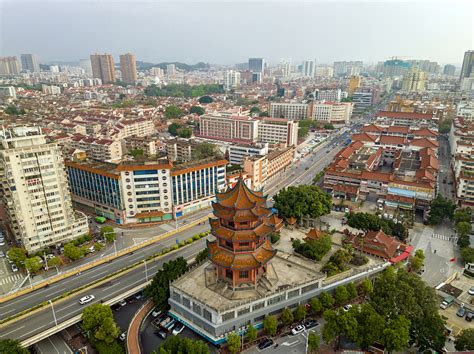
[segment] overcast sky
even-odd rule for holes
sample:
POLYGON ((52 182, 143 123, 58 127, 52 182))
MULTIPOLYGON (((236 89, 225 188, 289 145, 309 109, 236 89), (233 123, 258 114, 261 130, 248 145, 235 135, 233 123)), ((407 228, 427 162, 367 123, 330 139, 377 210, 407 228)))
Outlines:
POLYGON ((389 1, 385 2, 351 1, 265 1, 261 2, 243 1, 162 1, 58 0, 48 1, 0 0, 0 56, 37 53, 41 62, 57 60, 75 61, 97 51, 111 53, 118 58, 119 54, 129 52, 136 54, 138 60, 153 62, 174 61, 193 63, 200 61, 223 64, 246 62, 248 57, 263 57, 273 64, 284 58, 292 58, 294 62, 314 57, 318 63, 331 63, 338 60, 362 60, 366 62, 376 62, 395 56, 410 59, 429 59, 444 63, 461 63, 464 51, 474 49, 473 1, 389 1))

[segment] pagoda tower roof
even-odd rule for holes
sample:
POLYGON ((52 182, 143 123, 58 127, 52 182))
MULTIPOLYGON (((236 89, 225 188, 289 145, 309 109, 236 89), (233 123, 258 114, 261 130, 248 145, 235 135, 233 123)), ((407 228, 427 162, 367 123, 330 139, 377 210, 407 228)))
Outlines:
POLYGON ((221 206, 229 208, 242 210, 243 209, 253 209, 256 205, 266 207, 266 196, 264 196, 262 191, 253 191, 248 188, 240 177, 237 182, 233 188, 222 193, 216 193, 216 204, 220 204, 221 206))
POLYGON ((250 241, 248 242, 255 241, 275 230, 275 226, 270 223, 264 222, 260 224, 256 227, 251 229, 241 229, 233 230, 229 228, 224 227, 220 224, 219 219, 210 219, 212 234, 218 238, 220 238, 231 241, 239 241, 241 242, 250 241))

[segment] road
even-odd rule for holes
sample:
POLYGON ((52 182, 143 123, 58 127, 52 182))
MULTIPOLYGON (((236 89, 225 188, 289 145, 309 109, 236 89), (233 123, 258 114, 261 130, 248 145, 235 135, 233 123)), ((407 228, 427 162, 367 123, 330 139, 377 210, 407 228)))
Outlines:
MULTIPOLYGON (((136 251, 132 254, 123 256, 111 262, 93 268, 77 276, 68 278, 64 280, 33 292, 16 298, 0 305, 0 320, 56 297, 64 293, 95 281, 157 253, 164 248, 174 245, 177 240, 184 240, 195 234, 208 230, 208 224, 197 226, 176 234, 167 239, 136 251)), ((272 193, 275 193, 286 184, 296 184, 309 183, 313 178, 315 173, 323 168, 331 161, 332 157, 338 150, 344 139, 336 136, 332 142, 330 154, 323 149, 315 153, 314 158, 310 155, 301 161, 293 170, 289 169, 279 178, 281 182, 274 186, 272 193)), ((54 326, 52 308, 48 307, 12 324, 3 325, 0 329, 0 339, 10 338, 22 341, 48 329, 54 326)), ((142 266, 134 270, 104 284, 95 287, 87 293, 95 296, 94 302, 105 301, 111 299, 140 284, 145 282, 145 268, 142 266)), ((201 240, 179 250, 175 253, 163 256, 156 262, 148 265, 148 274, 150 278, 157 270, 161 268, 163 263, 180 256, 191 258, 205 246, 205 240, 201 240)), ((67 320, 81 313, 84 307, 78 304, 78 299, 86 294, 82 293, 74 295, 67 299, 54 305, 58 322, 67 320)))

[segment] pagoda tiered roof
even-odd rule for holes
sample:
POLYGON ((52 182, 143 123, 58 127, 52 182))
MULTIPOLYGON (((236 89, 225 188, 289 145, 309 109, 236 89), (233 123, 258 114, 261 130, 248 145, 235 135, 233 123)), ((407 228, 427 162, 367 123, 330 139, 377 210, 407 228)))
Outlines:
POLYGON ((217 241, 208 241, 207 246, 210 258, 213 263, 224 268, 230 268, 234 270, 243 270, 254 269, 264 265, 273 258, 277 251, 272 249, 268 239, 263 245, 251 253, 235 253, 232 251, 218 246, 217 241))
POLYGON ((231 241, 248 241, 250 242, 255 241, 275 230, 275 226, 269 223, 263 222, 256 227, 252 229, 238 229, 234 230, 221 225, 218 219, 210 219, 210 222, 212 233, 216 237, 231 241))
POLYGON ((239 209, 232 207, 228 207, 217 203, 213 203, 214 214, 216 217, 239 222, 247 222, 259 220, 263 216, 267 216, 270 212, 268 209, 259 205, 255 205, 249 209, 239 209))
POLYGON ((231 189, 225 192, 216 194, 216 200, 217 200, 215 204, 219 204, 223 207, 240 210, 247 209, 252 209, 258 206, 266 207, 266 196, 264 196, 262 191, 253 191, 248 188, 240 177, 235 186, 231 189))

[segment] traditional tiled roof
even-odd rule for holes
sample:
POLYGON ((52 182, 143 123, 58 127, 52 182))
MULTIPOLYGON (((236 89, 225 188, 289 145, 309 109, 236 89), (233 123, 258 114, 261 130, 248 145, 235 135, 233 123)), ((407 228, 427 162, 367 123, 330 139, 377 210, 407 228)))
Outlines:
POLYGON ((379 231, 368 231, 365 235, 361 235, 349 234, 344 241, 345 243, 349 243, 353 245, 353 247, 366 253, 380 257, 385 259, 389 259, 395 256, 397 251, 401 244, 401 243, 394 238, 387 235, 381 230, 379 231))
POLYGON ((305 240, 317 240, 324 236, 325 234, 325 233, 319 230, 317 230, 314 228, 313 228, 308 232, 307 231, 306 236, 305 240))
POLYGON ((236 184, 233 188, 223 193, 217 193, 216 196, 217 203, 225 207, 231 208, 246 209, 250 209, 258 205, 265 205, 266 202, 266 198, 261 191, 251 191, 240 178, 236 184))
POLYGON ((273 231, 276 228, 272 225, 264 223, 259 224, 256 228, 245 230, 233 230, 224 226, 220 224, 219 219, 210 219, 210 222, 212 231, 211 231, 214 236, 231 241, 256 241, 261 238, 273 231))

